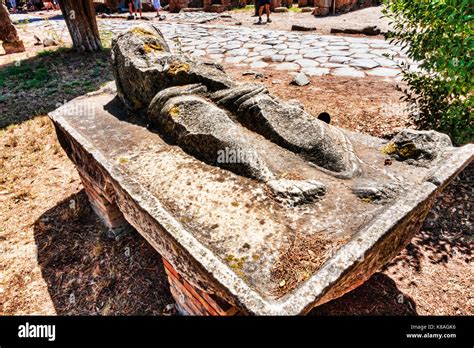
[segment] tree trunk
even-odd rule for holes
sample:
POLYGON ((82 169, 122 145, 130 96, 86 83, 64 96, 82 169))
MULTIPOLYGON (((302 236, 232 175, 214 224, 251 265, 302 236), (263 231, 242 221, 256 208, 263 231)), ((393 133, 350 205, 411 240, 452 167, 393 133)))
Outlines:
POLYGON ((16 53, 26 51, 22 41, 19 38, 16 29, 12 23, 9 14, 7 7, 3 3, 1 0, 0 5, 0 39, 6 54, 16 53))
POLYGON ((69 30, 73 43, 74 48, 79 51, 97 51, 102 48, 96 19, 95 9, 92 0, 59 0, 60 7, 69 30))

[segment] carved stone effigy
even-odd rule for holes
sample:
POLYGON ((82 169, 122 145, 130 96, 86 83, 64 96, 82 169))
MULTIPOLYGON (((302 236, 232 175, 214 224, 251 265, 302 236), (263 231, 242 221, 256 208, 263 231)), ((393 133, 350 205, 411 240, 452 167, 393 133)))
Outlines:
POLYGON ((314 307, 340 296, 361 284, 402 249, 420 227, 436 196, 459 171, 473 159, 473 145, 453 148, 448 136, 435 132, 403 131, 390 142, 336 128, 310 115, 300 106, 283 102, 270 95, 263 85, 238 83, 230 78, 219 65, 193 59, 171 51, 160 32, 152 26, 144 25, 130 29, 114 38, 112 48, 115 84, 71 102, 51 114, 60 142, 76 166, 95 209, 113 231, 126 219, 163 256, 173 295, 184 312, 195 314, 302 314, 314 307))

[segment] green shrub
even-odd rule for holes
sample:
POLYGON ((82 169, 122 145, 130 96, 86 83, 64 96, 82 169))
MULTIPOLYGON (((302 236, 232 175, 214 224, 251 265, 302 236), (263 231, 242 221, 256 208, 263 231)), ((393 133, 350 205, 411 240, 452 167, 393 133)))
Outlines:
POLYGON ((472 23, 474 16, 474 6, 471 0, 385 0, 384 14, 392 20, 392 31, 388 34, 388 38, 406 48, 408 56, 413 60, 420 63, 418 71, 410 71, 408 66, 403 66, 403 78, 409 86, 405 91, 405 100, 416 105, 417 112, 412 115, 419 128, 434 129, 449 134, 456 144, 460 144, 473 141, 473 84, 474 80, 473 67, 474 63, 473 56, 474 45, 472 23))

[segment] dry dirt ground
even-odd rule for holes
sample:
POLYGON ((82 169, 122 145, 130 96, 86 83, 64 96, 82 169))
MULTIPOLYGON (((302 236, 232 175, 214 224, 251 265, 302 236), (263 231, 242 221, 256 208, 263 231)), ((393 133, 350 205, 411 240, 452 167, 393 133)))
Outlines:
MULTIPOLYGON (((77 174, 56 140, 54 130, 44 113, 54 109, 56 104, 95 88, 111 78, 107 52, 80 57, 67 49, 22 61, 21 69, 0 65, 0 96, 9 96, 0 99, 0 237, 0 314, 173 314, 172 299, 159 255, 135 232, 118 241, 107 239, 105 229, 91 211, 77 174), (25 88, 14 88, 21 83, 25 88)), ((341 298, 313 310, 312 315, 421 314, 474 315, 472 256, 472 221, 474 165, 470 165, 437 201, 422 229, 396 259, 362 286, 341 298)), ((380 136, 388 136, 409 123, 394 82, 374 78, 358 79, 315 76, 307 87, 289 86, 290 75, 264 70, 263 78, 252 75, 242 76, 242 70, 226 67, 230 74, 240 80, 257 80, 267 85, 271 92, 285 99, 298 99, 314 116, 325 110, 332 115, 332 124, 380 136)))
MULTIPOLYGON (((383 16, 382 10, 382 6, 377 6, 358 10, 343 14, 331 15, 323 17, 315 17, 309 12, 300 13, 291 11, 284 13, 271 13, 272 22, 262 26, 267 29, 290 30, 293 24, 303 25, 317 28, 311 33, 329 34, 332 27, 342 28, 340 27, 360 29, 366 26, 377 26, 384 32, 388 31, 389 25, 389 20, 383 16)), ((222 24, 226 25, 238 23, 244 26, 254 27, 258 18, 253 16, 254 12, 253 8, 248 8, 229 12, 232 18, 224 18, 212 21, 210 24, 222 24)), ((265 14, 262 18, 263 22, 267 22, 265 14)))

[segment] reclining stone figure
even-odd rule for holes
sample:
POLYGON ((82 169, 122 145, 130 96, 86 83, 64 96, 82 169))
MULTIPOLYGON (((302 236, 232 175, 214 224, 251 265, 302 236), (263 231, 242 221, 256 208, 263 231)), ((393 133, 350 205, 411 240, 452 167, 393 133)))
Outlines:
POLYGON ((327 191, 324 185, 314 180, 290 180, 280 178, 270 170, 260 154, 252 145, 242 127, 259 134, 279 146, 297 154, 323 171, 338 177, 349 178, 358 174, 360 170, 360 164, 349 140, 342 131, 316 119, 297 106, 280 102, 269 94, 265 86, 258 84, 240 84, 232 80, 219 65, 206 62, 198 62, 181 54, 172 53, 161 33, 150 24, 129 29, 113 40, 112 53, 118 96, 131 111, 141 114, 166 141, 179 146, 188 153, 205 162, 231 171, 239 175, 265 182, 278 200, 294 205, 315 201, 327 191), (218 157, 219 151, 224 149, 245 154, 237 163, 219 162, 218 157))

